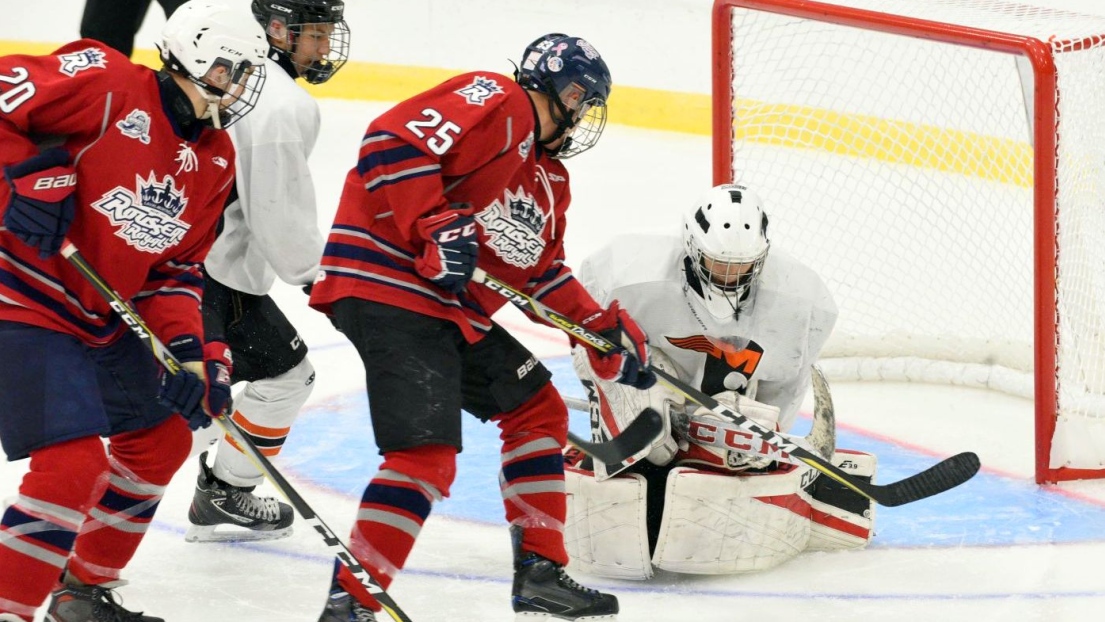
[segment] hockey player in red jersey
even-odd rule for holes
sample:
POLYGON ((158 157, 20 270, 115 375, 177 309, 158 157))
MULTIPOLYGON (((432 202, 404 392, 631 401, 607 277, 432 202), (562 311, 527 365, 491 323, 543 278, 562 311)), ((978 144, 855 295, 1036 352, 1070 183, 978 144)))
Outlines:
POLYGON ((229 137, 220 130, 247 114, 264 81, 265 33, 248 13, 203 0, 194 0, 181 7, 163 27, 161 71, 132 64, 126 57, 90 39, 71 43, 46 56, 14 55, 0 58, 0 160, 6 183, 0 183, 0 353, 0 441, 9 460, 30 459, 30 470, 0 521, 0 620, 30 620, 52 590, 46 618, 55 622, 110 620, 160 621, 122 609, 112 592, 147 529, 168 482, 190 452, 192 428, 210 424, 210 414, 222 411, 229 396, 227 347, 202 341, 200 264, 215 236, 215 227, 233 180, 234 153, 229 137), (161 373, 151 354, 88 283, 57 251, 68 238, 124 299, 128 299, 188 371, 170 376, 161 373), (100 438, 109 439, 109 454, 100 438))
MULTIPOLYGON (((374 435, 384 461, 364 492, 350 547, 386 587, 402 567, 435 501, 448 495, 461 445, 461 409, 501 428, 501 490, 515 550, 513 609, 527 619, 613 619, 618 610, 616 597, 579 586, 563 570, 568 561, 562 531, 565 515, 564 474, 560 451, 567 441, 567 412, 544 365, 489 317, 506 302, 500 295, 470 281, 477 266, 592 329, 633 344, 634 357, 616 353, 594 361, 603 377, 644 388, 656 380, 647 367, 645 335, 616 303, 603 310, 564 265, 565 212, 570 202, 569 177, 562 160, 592 148, 602 133, 611 82, 605 63, 593 45, 579 38, 552 33, 528 46, 514 80, 492 72, 465 73, 395 106, 371 123, 363 139, 357 166, 350 171, 312 295, 311 306, 329 314, 357 348, 364 364, 374 435)), ((346 592, 358 589, 342 569, 321 620, 325 622, 372 619, 346 592)))

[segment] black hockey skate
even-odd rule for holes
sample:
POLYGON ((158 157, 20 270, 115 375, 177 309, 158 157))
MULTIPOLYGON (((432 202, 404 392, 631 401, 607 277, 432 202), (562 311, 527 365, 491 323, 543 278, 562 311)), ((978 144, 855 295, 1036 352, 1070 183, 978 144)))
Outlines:
POLYGON ((253 494, 254 487, 237 487, 218 479, 206 463, 207 451, 200 455, 201 471, 198 477, 196 489, 188 514, 191 526, 184 538, 189 542, 213 542, 270 540, 291 536, 294 515, 291 507, 271 497, 260 497, 253 494), (228 528, 217 530, 221 525, 228 528))
POLYGON ((377 622, 374 612, 364 607, 347 593, 339 589, 331 592, 326 605, 318 622, 377 622))
POLYGON ((516 616, 516 622, 528 622, 537 620, 608 621, 615 620, 620 607, 615 596, 581 586, 569 577, 562 566, 534 553, 525 553, 520 550, 521 532, 517 527, 511 527, 515 553, 514 578, 512 592, 512 603, 516 616))
POLYGON ((65 585, 52 593, 44 620, 48 622, 165 622, 162 618, 143 615, 142 612, 132 612, 125 609, 116 601, 113 591, 102 586, 88 585, 65 585))

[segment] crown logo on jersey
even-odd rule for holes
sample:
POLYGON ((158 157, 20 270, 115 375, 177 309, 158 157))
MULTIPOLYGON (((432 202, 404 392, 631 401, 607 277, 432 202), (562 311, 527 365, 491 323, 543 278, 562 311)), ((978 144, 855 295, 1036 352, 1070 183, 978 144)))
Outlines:
POLYGON ((163 183, 158 183, 152 174, 145 182, 139 182, 139 190, 140 202, 143 206, 151 208, 175 218, 183 211, 187 201, 180 192, 173 188, 173 177, 166 175, 163 183))
POLYGON ((483 106, 486 101, 495 95, 504 93, 503 88, 497 84, 495 80, 480 76, 476 76, 473 82, 467 86, 454 92, 466 98, 467 103, 476 105, 483 106))
POLYGON ((98 48, 90 48, 92 47, 72 53, 57 55, 61 63, 60 72, 65 75, 71 77, 75 76, 78 72, 93 68, 106 68, 106 55, 104 51, 98 48))
POLYGON ((546 242, 542 234, 548 222, 546 215, 537 204, 533 196, 525 192, 520 186, 516 193, 506 190, 502 199, 497 199, 474 216, 483 228, 487 238, 487 245, 506 263, 523 268, 529 268, 536 266, 544 250, 546 242))
POLYGON ((524 197, 511 198, 509 201, 509 207, 511 218, 516 222, 527 227, 536 234, 539 234, 544 225, 544 216, 536 205, 532 198, 524 197))
POLYGON ((107 217, 112 226, 116 228, 115 234, 139 251, 158 254, 179 243, 187 233, 191 225, 179 218, 186 208, 188 202, 183 189, 177 189, 171 176, 165 175, 161 183, 157 181, 155 173, 151 172, 146 179, 136 176, 136 190, 118 186, 104 194, 99 200, 92 203, 92 207, 107 217))

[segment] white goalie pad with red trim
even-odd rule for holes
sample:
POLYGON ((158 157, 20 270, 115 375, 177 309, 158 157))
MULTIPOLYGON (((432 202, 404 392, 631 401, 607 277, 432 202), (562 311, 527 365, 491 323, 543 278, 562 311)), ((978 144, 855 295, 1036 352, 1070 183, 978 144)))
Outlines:
MULTIPOLYGON (((876 506, 874 502, 850 490, 827 477, 818 477, 811 491, 811 537, 806 549, 822 551, 864 548, 872 537, 876 506)), ((878 460, 875 455, 863 452, 842 449, 833 454, 832 463, 849 474, 873 482, 878 460)))
POLYGON ((653 559, 654 566, 673 572, 710 575, 744 573, 769 569, 794 557, 807 548, 811 528, 809 499, 801 489, 812 477, 809 467, 783 465, 779 470, 762 473, 747 472, 737 475, 708 472, 678 466, 668 475, 663 516, 653 559))
POLYGON ((572 567, 594 575, 623 579, 644 580, 653 577, 653 568, 650 562, 646 517, 647 485, 644 477, 638 474, 626 473, 599 482, 592 472, 569 467, 564 470, 567 499, 567 514, 564 531, 565 546, 571 560, 572 567))

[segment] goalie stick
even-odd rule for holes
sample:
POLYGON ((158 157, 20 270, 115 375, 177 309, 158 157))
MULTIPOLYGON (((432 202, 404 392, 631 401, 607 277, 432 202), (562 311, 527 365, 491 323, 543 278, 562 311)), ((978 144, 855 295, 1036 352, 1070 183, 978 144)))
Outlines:
MULTIPOLYGON (((292 486, 262 453, 232 418, 223 413, 213 418, 239 446, 245 449, 254 462, 284 496, 307 523, 311 525, 329 547, 333 548, 337 559, 396 622, 412 622, 375 578, 374 579, 345 544, 310 507, 292 486)), ((97 291, 129 327, 152 352, 167 373, 176 374, 182 372, 182 365, 149 328, 144 321, 117 292, 113 290, 92 266, 83 257, 75 246, 66 239, 60 252, 97 291)))
MULTIPOLYGON (((621 463, 639 453, 652 444, 663 432, 663 423, 661 415, 653 409, 647 407, 632 423, 610 440, 602 442, 593 442, 587 441, 570 432, 568 434, 568 439, 571 444, 593 458, 607 464, 621 463)), ((565 398, 566 403, 572 398, 565 398)))
MULTIPOLYGON (((898 506, 944 492, 967 481, 977 473, 980 467, 978 456, 972 452, 963 452, 942 461, 924 471, 899 481, 884 485, 876 485, 852 476, 834 465, 828 460, 759 425, 661 369, 652 367, 653 373, 670 387, 695 402, 731 420, 741 429, 751 434, 753 441, 760 443, 755 452, 781 461, 790 462, 798 460, 865 497, 885 506, 898 506)), ((561 314, 477 268, 472 279, 505 298, 519 308, 566 332, 571 336, 602 353, 622 351, 629 355, 627 348, 587 329, 561 314)))

